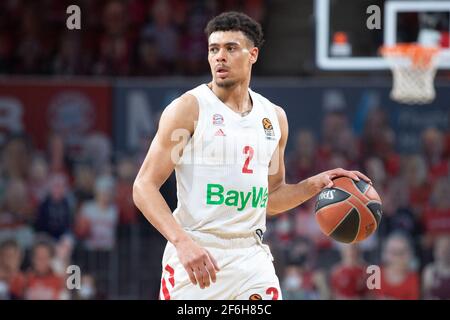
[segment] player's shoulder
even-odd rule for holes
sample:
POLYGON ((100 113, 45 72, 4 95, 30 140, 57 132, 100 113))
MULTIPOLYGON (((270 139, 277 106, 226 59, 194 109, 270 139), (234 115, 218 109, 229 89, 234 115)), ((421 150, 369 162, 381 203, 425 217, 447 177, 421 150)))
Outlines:
POLYGON ((187 129, 192 132, 194 128, 194 124, 198 119, 199 108, 197 98, 191 94, 187 92, 172 101, 163 111, 161 115, 160 124, 166 125, 170 128, 174 127, 179 128, 183 128, 187 129))
POLYGON ((276 104, 271 101, 266 97, 259 93, 252 90, 252 93, 262 102, 266 105, 271 106, 277 115, 278 119, 282 118, 286 118, 286 114, 283 108, 280 106, 276 104))
POLYGON ((287 134, 288 129, 288 125, 287 116, 283 108, 280 106, 274 104, 274 109, 277 116, 278 122, 280 126, 281 130, 283 134, 287 134))
POLYGON ((285 110, 280 106, 274 104, 274 108, 278 118, 284 121, 284 120, 288 118, 287 117, 285 110))
POLYGON ((198 101, 196 97, 190 93, 186 92, 177 98, 172 101, 165 109, 165 111, 172 113, 181 114, 185 116, 194 113, 198 113, 198 101))

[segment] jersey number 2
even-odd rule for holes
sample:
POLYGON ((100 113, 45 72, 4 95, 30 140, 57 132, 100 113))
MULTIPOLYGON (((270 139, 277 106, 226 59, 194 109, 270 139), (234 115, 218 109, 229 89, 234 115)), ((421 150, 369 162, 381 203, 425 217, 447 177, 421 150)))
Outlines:
POLYGON ((253 172, 253 170, 248 168, 249 164, 252 159, 254 154, 254 150, 253 148, 249 146, 245 146, 243 150, 243 153, 248 156, 247 157, 245 161, 244 165, 242 168, 242 173, 247 173, 252 174, 253 172))

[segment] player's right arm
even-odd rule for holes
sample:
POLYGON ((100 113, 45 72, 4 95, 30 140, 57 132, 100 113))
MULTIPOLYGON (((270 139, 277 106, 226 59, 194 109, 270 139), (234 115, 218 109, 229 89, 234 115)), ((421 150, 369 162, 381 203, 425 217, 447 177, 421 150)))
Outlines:
POLYGON ((136 206, 153 226, 170 242, 175 246, 179 259, 189 275, 191 281, 194 285, 198 283, 201 288, 208 287, 211 279, 215 283, 216 273, 219 269, 216 262, 209 252, 195 243, 175 220, 167 203, 160 192, 160 188, 173 171, 183 149, 195 130, 195 124, 198 118, 199 109, 197 99, 190 94, 185 94, 171 103, 163 112, 160 119, 158 130, 135 180, 133 187, 133 199, 136 206))

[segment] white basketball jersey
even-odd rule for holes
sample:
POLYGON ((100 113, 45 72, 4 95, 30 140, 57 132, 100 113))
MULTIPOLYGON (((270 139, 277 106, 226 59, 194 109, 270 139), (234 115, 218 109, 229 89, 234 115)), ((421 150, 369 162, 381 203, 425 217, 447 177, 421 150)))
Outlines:
POLYGON ((183 150, 183 154, 175 168, 176 173, 178 205, 174 213, 175 218, 185 230, 211 233, 221 236, 247 236, 259 229, 264 232, 266 221, 266 209, 268 198, 268 184, 269 164, 280 140, 280 129, 274 105, 267 99, 249 89, 253 105, 249 114, 243 117, 231 109, 218 98, 205 83, 187 92, 197 98, 199 107, 199 119, 194 133, 183 150))

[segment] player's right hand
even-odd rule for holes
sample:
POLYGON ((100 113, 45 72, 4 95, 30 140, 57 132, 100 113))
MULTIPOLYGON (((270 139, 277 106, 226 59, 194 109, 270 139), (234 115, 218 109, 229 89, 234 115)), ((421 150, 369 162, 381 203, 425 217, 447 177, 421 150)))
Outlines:
POLYGON ((201 289, 203 289, 210 286, 211 282, 216 282, 216 273, 220 270, 216 261, 208 251, 197 244, 193 240, 189 238, 176 246, 178 257, 188 274, 191 281, 194 285, 199 285, 201 289))

